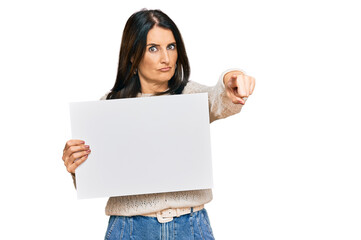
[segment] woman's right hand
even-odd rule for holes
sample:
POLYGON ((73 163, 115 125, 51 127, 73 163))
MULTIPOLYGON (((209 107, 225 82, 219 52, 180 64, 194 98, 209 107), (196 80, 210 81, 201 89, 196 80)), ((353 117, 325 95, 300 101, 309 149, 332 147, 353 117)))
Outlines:
POLYGON ((67 141, 64 148, 63 153, 62 159, 63 159, 65 165, 68 172, 71 173, 75 174, 75 169, 82 163, 87 159, 88 155, 91 151, 88 145, 85 145, 85 142, 81 140, 72 139, 72 140, 67 141))

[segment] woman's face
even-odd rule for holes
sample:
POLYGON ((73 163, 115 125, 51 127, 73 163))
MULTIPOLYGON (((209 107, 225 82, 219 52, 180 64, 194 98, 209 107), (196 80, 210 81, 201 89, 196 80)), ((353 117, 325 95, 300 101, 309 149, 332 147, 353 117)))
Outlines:
POLYGON ((176 43, 175 39, 171 30, 155 26, 148 32, 147 39, 147 43, 144 55, 138 66, 138 73, 140 80, 142 88, 142 93, 153 93, 162 91, 166 91, 168 88, 168 81, 171 79, 175 72, 176 64, 178 55, 177 52, 176 43))

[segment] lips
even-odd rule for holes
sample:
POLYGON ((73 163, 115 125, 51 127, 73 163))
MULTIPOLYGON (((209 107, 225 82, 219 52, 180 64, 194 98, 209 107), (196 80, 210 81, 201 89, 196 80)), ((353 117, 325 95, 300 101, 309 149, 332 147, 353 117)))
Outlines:
POLYGON ((172 68, 170 67, 167 67, 159 69, 159 71, 164 72, 166 72, 170 70, 172 68))

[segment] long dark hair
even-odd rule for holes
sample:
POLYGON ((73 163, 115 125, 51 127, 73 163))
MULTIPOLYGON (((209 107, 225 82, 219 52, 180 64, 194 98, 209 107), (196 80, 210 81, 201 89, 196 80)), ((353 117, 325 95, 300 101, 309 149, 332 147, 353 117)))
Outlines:
POLYGON ((124 28, 120 50, 118 68, 116 82, 107 97, 107 99, 127 98, 138 96, 136 95, 141 92, 141 86, 138 74, 134 74, 145 52, 148 32, 156 25, 163 28, 171 30, 176 41, 178 54, 177 65, 174 75, 168 82, 169 89, 164 92, 159 92, 153 95, 176 94, 181 94, 188 81, 190 73, 190 67, 184 44, 180 33, 176 25, 166 14, 159 10, 151 10, 143 9, 135 13, 129 18, 124 28))

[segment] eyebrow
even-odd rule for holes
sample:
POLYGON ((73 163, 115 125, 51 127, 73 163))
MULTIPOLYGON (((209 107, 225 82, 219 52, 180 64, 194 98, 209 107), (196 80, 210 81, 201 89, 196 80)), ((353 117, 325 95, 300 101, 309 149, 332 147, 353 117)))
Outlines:
MULTIPOLYGON (((148 46, 150 45, 155 46, 161 46, 159 44, 151 43, 150 43, 145 46, 148 46)), ((169 43, 168 45, 172 44, 176 44, 176 42, 171 42, 173 43, 169 43)))

